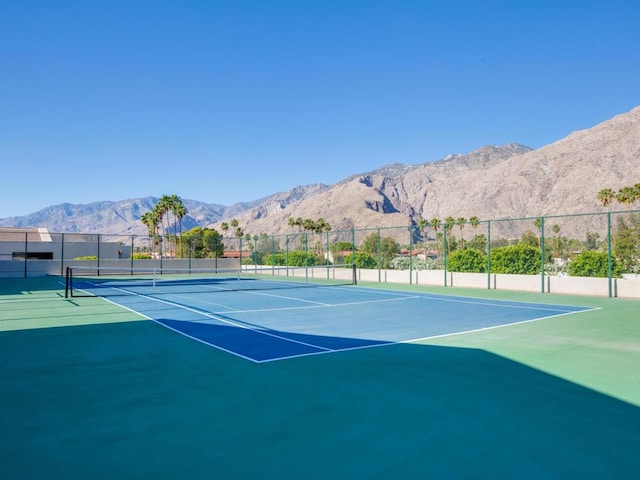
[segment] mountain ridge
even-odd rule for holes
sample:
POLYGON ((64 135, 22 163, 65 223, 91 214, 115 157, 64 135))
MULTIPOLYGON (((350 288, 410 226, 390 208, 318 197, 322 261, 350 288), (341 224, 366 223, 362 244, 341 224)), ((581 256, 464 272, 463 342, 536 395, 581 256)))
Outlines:
MULTIPOLYGON (((466 154, 452 154, 438 160, 417 164, 391 163, 364 173, 351 175, 332 185, 318 183, 300 186, 259 199, 227 206, 183 199, 189 211, 183 222, 183 230, 197 226, 218 228, 222 221, 236 217, 246 233, 289 234, 288 217, 323 218, 335 229, 399 226, 425 218, 466 217, 475 216, 484 219, 594 212, 601 208, 595 196, 600 189, 608 187, 615 189, 640 182, 640 106, 590 128, 575 131, 561 139, 535 150, 517 143, 482 146, 466 154)), ((158 197, 143 197, 116 201, 99 201, 88 204, 64 204, 50 206, 25 216, 0 219, 1 227, 45 227, 58 232, 133 234, 147 235, 146 227, 140 222, 140 215, 153 207, 158 197)))

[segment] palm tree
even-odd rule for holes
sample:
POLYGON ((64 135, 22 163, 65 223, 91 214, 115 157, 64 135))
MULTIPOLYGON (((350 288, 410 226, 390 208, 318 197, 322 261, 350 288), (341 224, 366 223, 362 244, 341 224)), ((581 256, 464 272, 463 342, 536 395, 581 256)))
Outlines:
POLYGON ((327 232, 331 230, 331 227, 329 223, 327 223, 321 216, 315 223, 314 228, 314 232, 316 233, 320 233, 327 232))
POLYGON ((560 251, 559 253, 560 245, 560 239, 558 235, 561 229, 559 225, 555 223, 552 227, 552 230, 555 235, 555 252, 556 256, 560 256, 560 251))
POLYGON ((635 193, 635 195, 636 201, 640 202, 640 183, 637 183, 632 187, 635 193))
POLYGON ((436 218, 433 218, 429 223, 431 227, 433 229, 437 240, 437 235, 438 231, 441 226, 441 222, 440 219, 436 218))
POLYGON ((142 214, 140 219, 142 223, 146 226, 148 230, 148 234, 151 238, 151 236, 155 235, 155 227, 153 217, 153 213, 150 211, 148 211, 143 214, 142 214))
POLYGON ((465 248, 464 247, 464 241, 462 236, 462 232, 465 224, 467 221, 467 219, 463 217, 458 217, 456 221, 460 230, 460 239, 461 249, 465 248))
POLYGON ((169 240, 171 233, 170 224, 171 226, 169 215, 171 211, 172 205, 172 200, 171 196, 167 195, 162 195, 160 199, 154 208, 156 211, 156 213, 160 219, 160 223, 162 224, 164 236, 169 240), (164 226, 164 220, 166 216, 166 229, 164 226))
POLYGON ((158 210, 154 208, 154 209, 145 213, 141 216, 141 220, 143 224, 147 226, 149 236, 151 243, 151 248, 153 256, 155 256, 155 247, 156 241, 159 225, 161 221, 159 215, 158 210))
POLYGON ((184 204, 181 198, 177 195, 174 194, 169 196, 169 209, 173 215, 174 225, 174 236, 176 236, 178 232, 177 224, 178 222, 177 210, 182 206, 184 209, 184 204))
POLYGON ((445 218, 444 225, 444 229, 445 239, 449 234, 449 241, 447 244, 447 253, 450 252, 450 239, 451 241, 450 233, 455 223, 455 219, 451 216, 449 216, 445 218))
POLYGON ((315 223, 312 219, 308 218, 303 220, 302 226, 305 232, 314 231, 315 229, 315 223))
MULTIPOLYGON (((151 244, 152 238, 155 237, 157 225, 152 211, 148 211, 141 215, 140 221, 147 227, 149 239, 151 244)), ((152 242, 152 253, 155 253, 155 246, 152 242)))
POLYGON ((622 187, 618 192, 616 196, 616 200, 620 203, 627 205, 627 208, 630 208, 630 205, 636 201, 637 197, 636 192, 634 187, 622 187))
POLYGON ((173 208, 173 213, 178 222, 180 238, 182 242, 182 222, 183 218, 188 214, 188 210, 181 199, 177 196, 177 200, 173 208))
POLYGON ((538 218, 536 218, 533 223, 534 223, 534 225, 539 232, 541 232, 542 224, 542 218, 540 217, 538 218))
POLYGON ((616 200, 616 195, 614 191, 610 188, 607 188, 600 190, 597 195, 597 199, 601 202, 603 207, 606 208, 615 198, 616 200))
POLYGON ((234 235, 239 238, 244 237, 244 233, 242 228, 239 225, 239 224, 238 220, 234 218, 230 221, 229 226, 234 229, 234 235))
POLYGON ((425 234, 426 229, 429 224, 428 220, 423 218, 420 218, 417 223, 417 225, 420 231, 423 238, 424 250, 425 260, 426 258, 427 248, 426 241, 427 243, 427 238, 425 234))

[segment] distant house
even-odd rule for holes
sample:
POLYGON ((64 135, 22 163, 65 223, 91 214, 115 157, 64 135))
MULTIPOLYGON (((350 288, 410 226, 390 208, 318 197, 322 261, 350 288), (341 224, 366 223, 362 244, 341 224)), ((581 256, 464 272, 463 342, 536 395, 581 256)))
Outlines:
POLYGON ((224 251, 220 258, 246 258, 251 257, 252 253, 253 252, 246 250, 248 251, 224 251))
POLYGON ((349 261, 351 260, 351 257, 354 252, 350 249, 348 250, 343 250, 335 252, 328 251, 324 253, 324 258, 329 260, 331 263, 342 262, 346 260, 349 261))
POLYGON ((399 256, 409 257, 410 256, 421 259, 425 259, 430 258, 432 259, 437 258, 437 252, 433 250, 427 250, 423 248, 416 248, 412 250, 404 249, 400 250, 399 256))

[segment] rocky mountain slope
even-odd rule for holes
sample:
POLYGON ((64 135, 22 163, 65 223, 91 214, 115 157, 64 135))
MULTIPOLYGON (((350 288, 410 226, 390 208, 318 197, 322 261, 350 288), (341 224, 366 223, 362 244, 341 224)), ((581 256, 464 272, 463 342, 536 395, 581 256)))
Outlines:
MULTIPOLYGON (((0 227, 28 228, 33 227, 47 227, 51 232, 123 234, 147 235, 147 228, 139 221, 142 214, 152 209, 158 201, 158 197, 147 197, 116 201, 104 201, 81 205, 65 203, 48 207, 26 216, 0 219, 0 227)), ((229 206, 210 204, 188 199, 183 199, 189 213, 183 220, 183 231, 198 226, 206 226, 226 218, 231 218, 250 210, 258 217, 263 210, 267 214, 271 206, 282 208, 295 201, 299 201, 308 195, 313 195, 328 188, 322 184, 297 187, 287 192, 279 193, 257 200, 239 203, 229 206)))
POLYGON ((467 155, 452 155, 439 161, 410 167, 393 165, 349 178, 316 195, 292 204, 267 216, 257 215, 255 210, 250 209, 237 218, 251 232, 286 233, 292 231, 287 225, 287 217, 324 218, 333 228, 402 226, 419 219, 477 216, 482 219, 493 219, 596 212, 602 208, 597 199, 597 192, 606 187, 616 189, 640 182, 640 106, 630 111, 589 129, 576 132, 561 140, 536 150, 515 144, 499 147, 491 146, 483 147, 467 155))
MULTIPOLYGON (((441 160, 417 165, 391 164, 372 171, 351 176, 331 186, 319 184, 302 186, 264 198, 227 207, 183 199, 190 213, 184 220, 185 230, 197 225, 218 227, 222 220, 237 218, 245 232, 279 234, 292 232, 287 223, 288 217, 323 218, 335 229, 402 226, 423 218, 468 217, 475 216, 485 219, 594 212, 602 209, 595 196, 601 189, 609 187, 615 189, 640 182, 640 106, 589 129, 575 132, 563 139, 536 150, 517 144, 482 147, 466 155, 451 155, 441 160)), ((146 228, 139 221, 141 214, 153 207, 157 199, 149 197, 115 202, 98 202, 86 205, 63 204, 46 208, 28 216, 0 219, 0 227, 47 227, 52 231, 146 234, 146 228)))

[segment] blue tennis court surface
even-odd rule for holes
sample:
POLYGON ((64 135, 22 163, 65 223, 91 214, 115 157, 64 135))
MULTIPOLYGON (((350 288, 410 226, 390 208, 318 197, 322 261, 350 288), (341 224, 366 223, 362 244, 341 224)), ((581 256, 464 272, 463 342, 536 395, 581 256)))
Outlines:
POLYGON ((111 289, 106 284, 99 287, 85 284, 82 289, 138 313, 190 338, 255 362, 263 362, 412 341, 509 325, 590 310, 586 307, 500 301, 443 295, 362 288, 357 286, 303 287, 272 290, 224 291, 177 286, 167 293, 148 286, 139 288, 118 286, 111 289))

